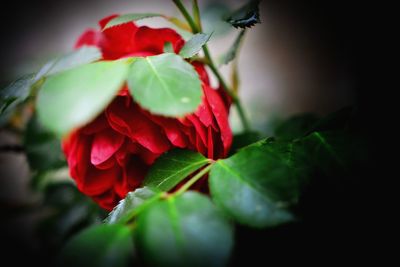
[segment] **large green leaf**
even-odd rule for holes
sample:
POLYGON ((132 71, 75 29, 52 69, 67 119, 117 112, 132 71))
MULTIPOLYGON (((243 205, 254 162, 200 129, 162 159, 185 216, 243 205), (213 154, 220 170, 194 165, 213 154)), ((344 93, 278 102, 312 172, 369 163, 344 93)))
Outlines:
POLYGON ((221 63, 222 64, 227 64, 233 60, 236 56, 238 50, 245 34, 245 30, 241 30, 240 32, 235 39, 234 42, 226 53, 222 56, 221 63))
POLYGON ((51 75, 77 67, 86 64, 91 63, 98 60, 102 58, 102 54, 99 48, 92 46, 84 46, 80 48, 59 58, 53 60, 44 65, 40 71, 36 74, 35 79, 36 81, 42 78, 42 77, 51 75))
POLYGON ((231 13, 231 14, 227 16, 226 21, 236 28, 238 27, 243 28, 250 27, 256 24, 261 22, 259 16, 259 6, 260 0, 252 0, 240 8, 231 13))
POLYGON ((0 116, 12 110, 13 107, 22 102, 29 96, 30 89, 34 82, 34 74, 29 74, 31 75, 26 75, 18 79, 0 91, 0 116))
POLYGON ((39 93, 37 101, 37 108, 40 121, 47 127, 54 132, 58 134, 65 134, 75 128, 83 125, 96 117, 107 105, 121 88, 125 80, 128 68, 127 61, 122 61, 102 62, 98 62, 81 66, 52 76, 47 79, 39 93))
POLYGON ((129 192, 124 199, 120 201, 118 205, 112 210, 104 222, 109 224, 113 224, 119 222, 125 215, 134 211, 145 202, 153 197, 157 195, 157 193, 147 187, 142 187, 144 188, 139 188, 132 192, 129 192))
POLYGON ((212 197, 217 204, 228 214, 241 223, 256 227, 267 227, 276 225, 287 222, 293 219, 292 215, 286 208, 298 200, 301 187, 304 182, 307 178, 307 173, 303 163, 301 150, 294 143, 285 143, 268 141, 260 142, 242 149, 237 153, 228 159, 218 160, 211 169, 209 182, 212 197))
POLYGON ((209 40, 211 36, 211 34, 199 33, 194 35, 193 35, 191 39, 187 41, 180 51, 180 55, 184 58, 189 58, 197 54, 200 50, 209 40))
POLYGON ((240 149, 251 144, 261 140, 261 133, 253 131, 248 131, 250 132, 245 132, 238 134, 234 135, 233 141, 230 151, 231 155, 232 154, 236 152, 240 149))
POLYGON ((116 267, 121 266, 128 266, 129 259, 133 254, 133 244, 131 234, 129 228, 121 225, 98 225, 85 230, 71 239, 66 245, 62 251, 59 260, 60 266, 93 267, 106 267, 111 266, 116 267))
POLYGON ((135 239, 146 262, 151 266, 225 266, 227 262, 233 243, 233 230, 230 224, 221 214, 207 197, 195 192, 187 192, 182 195, 177 197, 171 197, 166 200, 155 203, 150 207, 143 211, 138 218, 135 239))
POLYGON ((311 133, 315 131, 322 131, 339 130, 343 130, 349 128, 351 124, 351 120, 355 118, 352 117, 355 115, 355 109, 352 107, 345 107, 341 109, 327 115, 316 122, 315 123, 311 128, 308 133, 311 133))
POLYGON ((274 136, 279 139, 284 140, 290 140, 303 137, 308 134, 313 125, 317 122, 318 118, 313 114, 307 113, 308 114, 297 115, 290 118, 284 121, 277 126, 274 132, 274 136))
POLYGON ((116 17, 110 20, 106 25, 103 30, 104 30, 111 27, 139 20, 147 18, 163 16, 163 15, 156 13, 137 13, 135 14, 127 14, 116 17))
POLYGON ((129 73, 128 80, 129 89, 135 100, 144 108, 155 114, 175 117, 184 115, 195 111, 200 103, 202 94, 201 85, 198 75, 192 66, 177 55, 172 53, 166 53, 161 55, 138 58, 132 63, 129 73))
POLYGON ((166 153, 159 157, 151 168, 144 181, 143 184, 164 191, 168 191, 176 186, 180 182, 184 179, 189 175, 202 167, 207 164, 209 160, 199 153, 188 150, 175 149, 166 153))
POLYGON ((324 131, 318 132, 318 131, 310 134, 299 141, 299 144, 303 146, 308 156, 309 155, 308 159, 315 169, 321 170, 328 175, 337 175, 340 173, 346 172, 351 168, 354 163, 365 162, 368 157, 368 148, 367 140, 362 137, 342 131, 324 131))

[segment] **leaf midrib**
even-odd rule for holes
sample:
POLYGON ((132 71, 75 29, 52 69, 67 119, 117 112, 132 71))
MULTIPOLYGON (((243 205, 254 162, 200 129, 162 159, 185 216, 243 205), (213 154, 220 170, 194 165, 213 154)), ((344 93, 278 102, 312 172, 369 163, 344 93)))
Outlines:
POLYGON ((165 82, 160 76, 157 71, 156 67, 153 64, 149 58, 150 57, 146 57, 145 59, 148 64, 149 65, 151 70, 154 74, 159 82, 160 82, 162 86, 161 86, 171 98, 172 99, 174 99, 173 95, 168 88, 167 84, 165 82))
POLYGON ((205 159, 204 160, 197 162, 191 164, 177 171, 171 175, 165 178, 162 182, 155 186, 158 188, 163 184, 168 181, 173 177, 181 173, 190 168, 195 166, 200 165, 199 168, 201 167, 201 164, 209 162, 207 161, 209 160, 205 159))
POLYGON ((256 185, 242 177, 240 174, 232 170, 226 163, 221 160, 216 162, 224 169, 228 172, 230 173, 239 180, 246 184, 252 189, 257 192, 269 203, 274 203, 264 194, 262 193, 266 193, 268 194, 267 190, 265 190, 256 185))

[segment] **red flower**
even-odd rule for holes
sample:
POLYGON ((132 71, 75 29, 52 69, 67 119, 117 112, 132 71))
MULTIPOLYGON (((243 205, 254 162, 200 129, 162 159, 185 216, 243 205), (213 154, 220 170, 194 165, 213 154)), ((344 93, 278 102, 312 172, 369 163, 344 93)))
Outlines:
MULTIPOLYGON (((175 147, 189 149, 198 151, 209 158, 217 159, 226 156, 232 141, 232 135, 228 120, 229 98, 220 90, 215 90, 210 87, 208 76, 204 66, 198 62, 193 64, 202 82, 203 93, 203 100, 196 112, 181 119, 177 119, 154 115, 143 109, 133 100, 125 86, 103 113, 87 125, 75 131, 63 141, 63 147, 70 169, 70 174, 75 180, 80 191, 91 197, 102 207, 108 210, 112 209, 127 193, 139 187, 149 168, 161 154, 175 147)), ((172 29, 165 28, 155 29, 145 26, 139 27, 132 23, 128 23, 101 31, 89 29, 78 39, 75 48, 85 45, 97 46, 101 49, 104 60, 111 60, 129 56, 148 56, 162 53, 165 42, 171 42, 176 53, 184 46, 184 40, 172 29)), ((102 29, 109 20, 116 16, 111 16, 100 21, 102 29)))

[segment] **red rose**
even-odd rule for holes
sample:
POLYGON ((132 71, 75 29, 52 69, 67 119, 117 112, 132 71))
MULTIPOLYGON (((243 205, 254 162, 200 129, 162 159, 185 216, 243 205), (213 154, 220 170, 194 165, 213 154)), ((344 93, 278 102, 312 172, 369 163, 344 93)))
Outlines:
MULTIPOLYGON (((163 153, 175 147, 189 149, 198 151, 207 157, 214 159, 226 156, 232 141, 232 134, 228 121, 229 99, 221 89, 215 90, 210 87, 208 76, 204 66, 198 62, 193 64, 202 82, 203 93, 203 100, 196 112, 181 119, 177 119, 154 115, 144 110, 133 100, 125 86, 107 108, 96 119, 85 126, 76 130, 63 141, 63 147, 70 169, 70 174, 75 180, 80 191, 91 197, 102 207, 108 210, 112 209, 126 194, 139 186, 153 162, 163 153)), ((89 29, 78 39, 75 48, 85 45, 97 46, 101 49, 104 60, 111 60, 129 56, 148 56, 162 53, 165 42, 171 42, 175 52, 179 52, 185 42, 174 30, 166 28, 155 29, 144 26, 139 27, 132 23, 128 23, 101 31, 89 29)), ((115 16, 111 16, 99 21, 102 28, 115 16)))

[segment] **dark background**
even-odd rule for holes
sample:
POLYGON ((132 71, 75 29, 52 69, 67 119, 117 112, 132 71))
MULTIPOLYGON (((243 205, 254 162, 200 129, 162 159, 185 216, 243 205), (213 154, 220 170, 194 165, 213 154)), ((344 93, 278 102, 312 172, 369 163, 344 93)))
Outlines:
MULTIPOLYGON (((272 230, 260 231, 238 228, 234 263, 245 261, 246 265, 267 265, 271 259, 284 263, 291 261, 325 264, 335 262, 367 260, 375 256, 371 249, 375 232, 372 226, 377 219, 370 212, 375 203, 371 198, 370 177, 380 178, 384 173, 377 174, 376 169, 378 163, 371 158, 370 163, 360 166, 355 166, 349 177, 340 177, 350 182, 343 186, 331 187, 323 183, 314 185, 306 195, 300 207, 305 220, 297 224, 284 226, 272 230)), ((328 111, 316 103, 319 99, 315 98, 311 111, 325 113, 341 106, 342 102, 357 106, 359 113, 357 124, 360 133, 370 139, 377 138, 380 129, 376 114, 381 104, 376 96, 378 90, 373 79, 379 67, 372 63, 377 47, 374 48, 374 37, 377 30, 377 6, 370 5, 364 1, 273 1, 263 0, 261 14, 275 16, 289 25, 293 34, 307 39, 308 51, 313 51, 313 66, 323 66, 320 75, 334 81, 344 73, 349 84, 345 89, 351 92, 320 87, 319 95, 329 94, 332 98, 332 103, 325 101, 329 107, 328 111), (342 94, 352 96, 343 101, 342 94)), ((2 7, 0 34, 1 38, 0 51, 0 79, 4 85, 15 74, 9 69, 15 69, 13 59, 17 58, 21 62, 20 54, 25 52, 17 50, 29 45, 29 41, 22 37, 42 24, 41 20, 57 24, 57 18, 50 16, 53 10, 67 9, 71 1, 31 1, 23 3, 14 1, 2 7), (21 40, 28 43, 21 44, 21 40)), ((15 226, 12 233, 2 231, 1 236, 4 255, 10 256, 16 263, 38 258, 40 255, 27 244, 23 235, 24 222, 15 226)), ((92 0, 81 5, 95 4, 92 0)), ((1 213, 5 218, 10 214, 1 213)), ((263 24, 255 26, 263 28, 263 24)), ((310 111, 305 106, 304 111, 310 111)))

